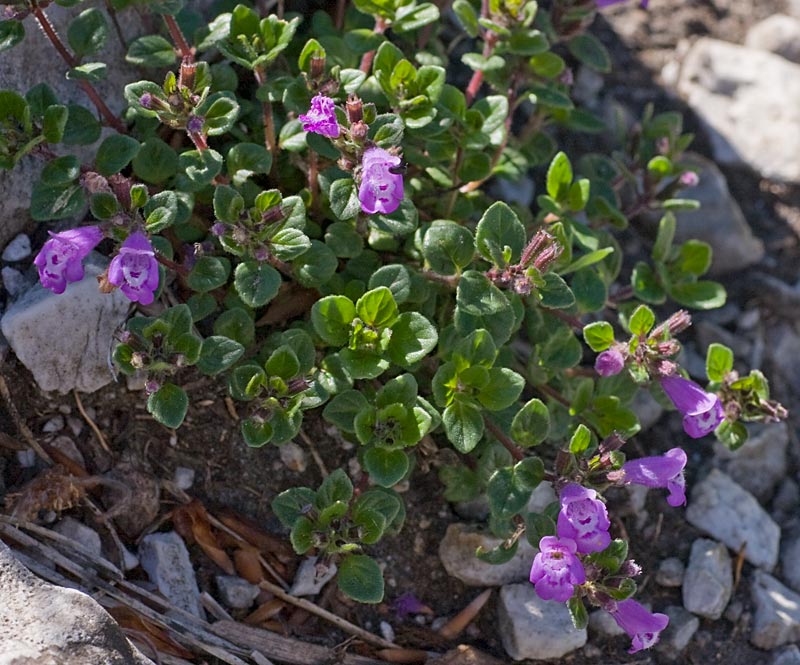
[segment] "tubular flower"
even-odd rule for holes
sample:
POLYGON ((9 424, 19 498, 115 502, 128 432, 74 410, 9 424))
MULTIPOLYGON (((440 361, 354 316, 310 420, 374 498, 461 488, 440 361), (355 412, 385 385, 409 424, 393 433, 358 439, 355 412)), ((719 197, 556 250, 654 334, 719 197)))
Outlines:
POLYGON ((126 239, 117 255, 113 258, 109 267, 108 278, 110 283, 121 288, 124 295, 132 301, 145 305, 152 303, 154 299, 154 292, 158 288, 159 280, 158 264, 151 244, 144 232, 136 231, 126 239))
POLYGON ((661 456, 651 456, 625 462, 620 471, 610 472, 608 476, 609 480, 643 485, 652 488, 666 488, 670 491, 667 500, 670 505, 675 507, 686 504, 684 469, 687 462, 687 454, 680 448, 674 448, 661 456))
POLYGON ((595 371, 601 376, 605 377, 619 374, 625 366, 625 358, 619 350, 612 348, 600 353, 597 357, 595 363, 595 371))
POLYGON ((574 592, 574 586, 585 583, 586 579, 585 572, 581 563, 576 555, 577 547, 575 542, 571 539, 552 536, 545 536, 540 540, 539 550, 534 559, 530 574, 530 581, 534 584, 536 593, 544 600, 553 600, 564 602, 570 599, 574 592))
POLYGON ((628 652, 632 654, 651 647, 659 640, 660 632, 664 630, 669 622, 668 615, 650 612, 635 600, 628 599, 616 603, 615 608, 607 609, 616 622, 632 639, 632 645, 628 652))
POLYGON ((579 553, 585 554, 604 550, 610 543, 611 539, 608 531, 610 524, 605 504, 597 498, 596 491, 585 488, 575 483, 570 483, 564 487, 560 494, 560 501, 561 507, 557 521, 557 531, 559 538, 575 541, 579 553))
POLYGON ((378 213, 388 214, 396 210, 403 198, 403 179, 401 174, 393 171, 401 165, 401 159, 378 147, 372 147, 365 151, 362 160, 361 183, 359 189, 359 198, 363 211, 369 214, 378 213))
POLYGON ((683 428, 688 435, 693 438, 700 438, 714 431, 719 424, 724 418, 724 411, 717 395, 705 391, 696 383, 678 376, 667 376, 660 379, 661 385, 672 402, 683 417, 683 428))
POLYGON ((103 238, 103 232, 96 226, 87 226, 56 233, 50 233, 50 239, 46 241, 42 248, 35 258, 33 263, 37 266, 41 285, 57 294, 62 294, 65 290, 68 283, 82 280, 84 276, 83 260, 103 238))
POLYGON ((314 96, 311 102, 311 106, 307 114, 297 116, 304 130, 332 138, 338 138, 340 130, 335 114, 334 105, 334 100, 321 94, 314 96))

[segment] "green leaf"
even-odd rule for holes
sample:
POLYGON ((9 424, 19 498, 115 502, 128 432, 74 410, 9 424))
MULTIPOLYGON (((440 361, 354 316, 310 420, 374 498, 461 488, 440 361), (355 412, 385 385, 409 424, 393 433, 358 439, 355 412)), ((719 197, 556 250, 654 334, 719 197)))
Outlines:
POLYGON ((507 246, 511 251, 510 263, 518 261, 526 240, 525 229, 516 215, 507 204, 498 201, 488 208, 477 225, 475 233, 475 244, 477 249, 486 260, 498 266, 504 267, 509 262, 504 255, 504 251, 507 246))
POLYGON ((242 421, 241 428, 242 437, 247 445, 252 448, 259 448, 270 442, 273 438, 273 428, 271 422, 266 420, 253 418, 247 418, 242 421))
POLYGON ((92 195, 90 201, 90 210, 92 215, 97 219, 109 219, 120 211, 120 207, 116 198, 113 194, 106 192, 99 192, 92 195))
POLYGON ((213 327, 215 335, 225 336, 235 340, 247 348, 254 341, 255 335, 255 326, 252 318, 245 310, 240 307, 235 307, 221 313, 217 318, 213 327))
POLYGON ((571 283, 571 288, 579 308, 583 311, 590 312, 597 312, 603 309, 607 300, 608 294, 608 290, 606 284, 596 270, 585 268, 575 273, 571 283))
POLYGON ((585 425, 581 423, 577 427, 570 440, 569 445, 569 451, 573 454, 579 455, 587 450, 591 442, 592 436, 590 430, 585 425))
POLYGON ((344 221, 354 218, 360 211, 361 207, 357 189, 354 181, 350 178, 345 178, 334 181, 331 185, 329 194, 331 211, 337 219, 344 221))
POLYGON ((346 258, 351 258, 359 256, 363 250, 363 238, 355 229, 352 224, 344 222, 335 222, 326 227, 325 231, 324 242, 334 253, 337 257, 346 258))
POLYGON ((384 596, 384 584, 382 572, 378 564, 371 558, 365 555, 355 554, 350 554, 343 559, 339 565, 337 583, 340 590, 349 597, 359 602, 373 604, 381 602, 384 596))
POLYGON ((723 286, 717 282, 701 280, 701 281, 672 285, 669 291, 670 297, 678 303, 689 308, 704 310, 713 309, 721 307, 725 304, 727 295, 723 286))
POLYGON ((583 255, 571 263, 564 270, 559 270, 559 274, 563 276, 570 273, 578 271, 602 261, 605 257, 613 253, 615 249, 612 247, 606 247, 592 251, 583 255))
POLYGON ((567 44, 570 53, 580 61, 592 69, 602 73, 607 73, 611 71, 611 59, 607 50, 597 38, 588 33, 584 33, 570 39, 567 44))
POLYGON ((316 496, 315 503, 318 509, 322 509, 333 504, 338 501, 348 503, 351 499, 353 495, 353 487, 352 483, 344 470, 338 468, 328 475, 320 486, 316 496))
POLYGON ((232 98, 228 96, 230 93, 222 91, 215 94, 216 100, 213 95, 197 110, 204 118, 204 128, 209 136, 215 136, 223 134, 231 129, 236 121, 240 108, 238 103, 232 98))
POLYGON ((323 411, 323 417, 340 429, 349 432, 354 432, 354 421, 358 413, 369 407, 369 403, 366 398, 361 392, 354 390, 346 390, 333 397, 333 398, 325 407, 323 411))
POLYGON ((519 397, 525 385, 525 380, 522 376, 510 369, 504 368, 493 368, 489 370, 489 381, 480 391, 477 396, 481 404, 489 411, 499 411, 508 407, 515 403, 519 397))
POLYGON ((414 3, 398 6, 392 26, 393 31, 399 33, 409 32, 439 20, 439 10, 437 6, 432 3, 424 2, 418 5, 414 3))
MULTIPOLYGON (((270 239, 270 247, 275 257, 280 260, 287 261, 295 259, 301 256, 312 247, 312 241, 301 230, 294 228, 284 228, 273 235, 270 239)), ((322 270, 323 266, 317 266, 317 270, 322 270)), ((326 258, 330 259, 330 255, 326 254, 326 258)))
POLYGON ((312 240, 308 249, 292 262, 294 277, 301 285, 310 288, 317 288, 327 283, 335 273, 338 266, 338 261, 332 250, 323 243, 317 240, 312 240))
POLYGON ((634 290, 635 295, 640 299, 652 304, 662 304, 666 299, 666 293, 658 277, 651 267, 651 266, 641 261, 636 263, 631 275, 631 284, 634 290))
POLYGON ((465 454, 471 451, 479 442, 483 435, 484 429, 484 422, 479 408, 471 403, 457 399, 444 410, 442 420, 447 437, 458 451, 465 454))
POLYGON ((356 308, 352 301, 345 296, 333 295, 318 300, 313 306, 311 312, 311 319, 315 332, 328 344, 334 346, 344 346, 348 341, 352 322, 356 315, 356 308))
POLYGON ((112 134, 102 141, 98 148, 95 163, 95 168, 101 175, 108 176, 118 173, 133 159, 137 156, 142 146, 137 140, 129 136, 118 134, 112 134))
POLYGON ((529 490, 535 490, 544 478, 545 470, 543 461, 538 457, 528 457, 521 460, 514 465, 514 477, 515 483, 529 490))
POLYGON ((581 597, 577 596, 572 596, 567 603, 567 607, 574 627, 578 630, 584 630, 588 624, 588 613, 581 597))
POLYGON ((356 303, 356 312, 360 319, 366 324, 374 328, 381 329, 392 325, 398 319, 398 308, 391 291, 386 287, 379 287, 366 292, 356 303))
POLYGON ((189 182, 187 184, 189 189, 193 191, 197 191, 210 184, 221 171, 223 160, 221 154, 211 148, 203 150, 191 150, 181 153, 178 160, 179 166, 184 172, 189 182))
POLYGON ((575 296, 572 291, 563 279, 555 273, 549 272, 544 275, 544 284, 539 287, 540 300, 541 304, 547 307, 555 309, 565 309, 571 307, 575 302, 575 296))
POLYGON ((28 90, 25 95, 25 99, 30 107, 30 113, 33 118, 42 118, 48 107, 59 104, 59 101, 50 87, 45 83, 39 83, 28 90))
POLYGON ((284 527, 291 528, 296 521, 307 513, 313 507, 316 494, 313 490, 305 487, 295 487, 284 491, 279 494, 272 500, 271 507, 276 516, 284 527))
POLYGON ((733 368, 734 356, 732 350, 723 344, 717 343, 713 343, 708 346, 706 361, 706 371, 709 381, 718 382, 723 382, 726 376, 733 368))
POLYGON ((459 22, 469 36, 473 38, 477 36, 479 30, 478 17, 477 13, 468 0, 455 0, 451 6, 459 22))
POLYGON ((224 257, 202 256, 196 262, 186 279, 187 285, 193 290, 199 292, 206 292, 222 286, 226 283, 230 274, 230 261, 224 257))
POLYGON ((83 189, 79 184, 73 183, 49 185, 40 181, 34 185, 31 198, 30 216, 36 221, 43 221, 73 217, 77 215, 85 207, 85 198, 83 189))
POLYGON ((0 21, 0 52, 6 51, 14 46, 24 39, 25 35, 25 30, 21 21, 13 20, 8 20, 0 21))
POLYGON ((371 276, 368 285, 368 289, 375 289, 381 286, 389 288, 396 303, 401 304, 407 300, 411 291, 411 279, 407 268, 401 264, 389 264, 381 267, 371 276))
POLYGON ((456 274, 472 262, 475 252, 473 237, 469 229, 449 220, 438 220, 433 222, 424 237, 422 253, 426 261, 435 272, 444 275, 451 275, 456 274))
POLYGON ((514 477, 514 469, 507 467, 496 470, 490 477, 487 487, 487 498, 492 516, 496 519, 507 519, 515 515, 524 509, 531 495, 531 490, 521 485, 514 477))
POLYGON ((66 74, 67 80, 84 80, 95 83, 105 79, 107 74, 107 65, 104 63, 94 62, 92 63, 86 63, 69 69, 66 74))
POLYGON ((392 325, 392 334, 387 351, 389 356, 393 363, 404 368, 409 368, 418 362, 434 349, 438 341, 436 329, 425 316, 417 312, 403 312, 392 325))
POLYGON ((546 186, 547 194, 557 202, 563 202, 569 194, 569 189, 572 183, 573 177, 572 167, 569 159, 564 152, 558 152, 550 163, 546 178, 546 186))
POLYGON ((541 400, 534 398, 527 402, 517 413, 512 421, 510 433, 513 440, 522 447, 528 447, 538 445, 547 438, 550 428, 550 415, 546 405, 541 400))
POLYGON ((676 229, 676 220, 673 214, 667 213, 660 220, 657 237, 652 250, 651 255, 654 261, 658 262, 662 262, 666 261, 670 254, 676 229))
POLYGON ((496 345, 502 345, 510 338, 515 326, 516 319, 512 306, 504 294, 481 273, 469 270, 463 273, 458 285, 456 295, 456 308, 454 319, 456 330, 462 335, 467 335, 478 328, 486 329, 492 336, 496 345))
POLYGON ((410 466, 408 455, 402 450, 385 448, 381 446, 373 446, 367 450, 364 456, 364 465, 371 478, 379 485, 383 487, 391 487, 400 481, 406 474, 410 466))
POLYGON ((749 435, 746 427, 740 421, 731 421, 725 418, 716 429, 714 433, 717 439, 730 450, 734 451, 741 447, 747 440, 749 435))
POLYGON ((294 550, 298 554, 303 554, 313 547, 314 525, 307 517, 301 516, 296 520, 292 526, 290 534, 290 541, 294 550))
POLYGON ((698 277, 706 273, 711 265, 712 257, 712 249, 709 244, 698 240, 688 240, 679 247, 678 256, 673 265, 674 269, 684 274, 689 274, 698 277))
POLYGON ((642 336, 647 335, 650 331, 655 323, 655 315, 651 309, 645 305, 639 305, 630 317, 628 324, 628 328, 633 335, 642 336))
POLYGON ((236 266, 234 282, 237 292, 244 303, 249 306, 255 308, 261 307, 270 301, 277 295, 282 281, 279 273, 272 266, 254 261, 246 261, 236 266))
POLYGON ((298 375, 300 366, 297 356, 291 348, 286 345, 282 345, 270 355, 265 364, 265 370, 269 376, 276 376, 288 380, 298 375))
POLYGON ((383 514, 377 511, 364 508, 354 512, 352 518, 353 524, 359 527, 359 540, 365 544, 373 544, 379 541, 383 535, 387 521, 383 514))
POLYGON ((86 55, 97 53, 102 49, 106 41, 108 33, 108 26, 104 14, 96 8, 89 8, 82 12, 70 22, 67 32, 67 39, 70 46, 79 59, 86 55))
POLYGON ((229 186, 225 185, 219 185, 215 188, 213 200, 214 215, 221 221, 233 224, 238 223, 245 204, 243 198, 236 190, 229 186))
POLYGON ((68 117, 64 129, 62 141, 65 145, 88 145, 97 141, 101 134, 101 126, 93 114, 87 109, 80 105, 70 104, 68 107, 68 117))
POLYGON ((168 144, 156 137, 151 137, 142 144, 141 148, 132 161, 133 170, 136 176, 148 183, 157 184, 164 182, 178 171, 179 164, 178 155, 168 144))
POLYGON ((488 551, 481 545, 476 549, 475 556, 482 561, 495 565, 500 565, 513 559, 517 552, 519 547, 519 541, 515 540, 508 548, 505 541, 501 543, 496 547, 488 551))
POLYGON ((197 365, 198 369, 205 374, 210 375, 215 375, 233 366, 242 356, 245 350, 241 344, 234 340, 221 336, 210 336, 203 340, 200 356, 197 365))
POLYGON ((234 184, 239 187, 243 186, 249 177, 258 174, 269 174, 272 164, 272 154, 259 144, 251 143, 238 143, 231 148, 226 157, 226 168, 234 184))
POLYGON ((61 105, 51 105, 45 109, 42 122, 42 133, 45 139, 49 143, 60 143, 63 137, 68 117, 68 107, 61 105))
POLYGON ((181 425, 188 409, 189 400, 185 390, 171 383, 166 383, 157 391, 149 396, 147 403, 147 411, 152 414, 156 421, 170 428, 175 429, 181 425))
POLYGON ((613 328, 610 323, 603 321, 595 321, 583 327, 583 337, 588 346, 595 352, 602 352, 609 348, 615 339, 613 328))
POLYGON ((174 48, 172 44, 164 38, 158 35, 147 35, 134 40, 130 45, 125 58, 127 62, 139 66, 157 68, 165 68, 170 67, 175 63, 177 56, 174 48))
POLYGON ((472 332, 454 346, 452 352, 452 360, 462 370, 467 367, 480 366, 491 369, 497 356, 497 348, 491 335, 484 329, 479 329, 472 332))

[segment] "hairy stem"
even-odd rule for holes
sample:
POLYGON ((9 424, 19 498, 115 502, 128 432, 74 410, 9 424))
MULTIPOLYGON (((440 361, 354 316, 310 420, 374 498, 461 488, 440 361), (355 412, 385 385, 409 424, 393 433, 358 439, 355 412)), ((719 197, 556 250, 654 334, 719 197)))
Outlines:
MULTIPOLYGON (((372 50, 364 54, 359 67, 360 71, 369 74, 376 51, 372 50)), ((381 17, 377 17, 375 20, 375 25, 373 31, 376 34, 383 34, 387 27, 385 20, 381 17)))
MULTIPOLYGON (((266 147, 273 157, 270 172, 271 174, 275 169, 277 153, 275 128, 273 116, 272 103, 268 100, 262 102, 262 113, 264 126, 265 142, 266 147)), ((254 75, 259 86, 266 84, 266 72, 264 68, 260 67, 254 68, 254 75)))
POLYGON ((166 14, 163 17, 171 37, 180 54, 181 59, 188 59, 189 64, 194 61, 194 49, 190 47, 174 17, 166 14))
POLYGON ((522 449, 509 437, 486 416, 484 414, 483 419, 486 427, 491 433, 508 451, 516 461, 520 461, 526 458, 522 449))

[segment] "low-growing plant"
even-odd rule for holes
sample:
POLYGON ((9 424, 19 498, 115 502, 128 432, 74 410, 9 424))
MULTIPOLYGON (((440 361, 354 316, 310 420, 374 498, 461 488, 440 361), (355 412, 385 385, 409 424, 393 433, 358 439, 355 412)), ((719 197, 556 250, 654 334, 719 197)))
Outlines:
POLYGON ((109 0, 103 8, 74 0, 55 0, 60 6, 88 5, 69 22, 65 43, 47 19, 45 0, 6 3, 0 48, 11 48, 38 22, 66 63, 67 75, 85 90, 97 110, 62 103, 46 84, 0 93, 0 167, 11 168, 28 155, 44 162, 29 208, 34 220, 83 219, 87 208, 94 222, 52 235, 35 259, 43 286, 59 293, 83 276, 82 260, 105 238, 118 248, 99 283, 103 292, 118 288, 140 307, 118 338, 112 356, 120 372, 144 376, 149 413, 170 429, 181 426, 190 403, 181 383, 197 372, 221 377, 242 412, 241 437, 248 446, 283 445, 320 416, 356 447, 363 474, 357 487, 338 469, 317 488, 295 487, 280 493, 271 504, 298 554, 311 552, 338 564, 339 589, 356 600, 373 604, 384 597, 382 574, 368 547, 403 527, 404 503, 393 487, 412 476, 420 443, 453 448, 439 472, 445 500, 464 501, 487 495, 490 528, 503 544, 477 556, 497 564, 514 557, 522 537, 538 548, 530 576, 540 597, 567 603, 576 626, 586 625, 586 603, 606 608, 633 639, 632 652, 654 644, 668 617, 650 613, 633 599, 639 567, 629 558, 627 541, 612 537, 603 490, 632 482, 667 489, 671 506, 685 503, 683 450, 678 446, 664 455, 626 460, 623 445, 641 429, 630 403, 641 390, 679 411, 689 437, 715 436, 732 450, 745 443, 745 422, 785 418, 761 372, 738 373, 731 350, 717 343, 708 348, 705 389, 689 379, 676 360, 691 309, 715 309, 726 302, 723 286, 703 278, 711 263, 711 247, 695 240, 675 244, 676 212, 697 207, 679 193, 698 180, 683 158, 693 136, 684 133, 680 114, 647 109, 631 126, 613 127, 572 99, 574 67, 608 73, 612 64, 606 49, 589 30, 600 0, 458 0, 436 4, 414 0, 351 0, 301 16, 279 2, 279 13, 262 16, 249 3, 216 2, 219 11, 210 22, 179 0, 109 0), (125 86, 126 112, 117 118, 92 86, 116 66, 102 61, 111 19, 136 11, 160 17, 160 31, 129 42, 126 60, 147 72, 147 78, 125 86), (626 263, 617 236, 622 229, 642 230, 642 219, 660 220, 649 258, 626 263), (495 181, 521 182, 532 175, 541 191, 533 203, 497 200, 495 181), (568 156, 558 145, 577 133, 605 134, 609 151, 568 156), (553 485, 559 500, 538 513, 527 508, 532 491, 545 480, 553 485), (85 164, 69 152, 72 146, 97 144, 104 126, 110 129, 85 164))

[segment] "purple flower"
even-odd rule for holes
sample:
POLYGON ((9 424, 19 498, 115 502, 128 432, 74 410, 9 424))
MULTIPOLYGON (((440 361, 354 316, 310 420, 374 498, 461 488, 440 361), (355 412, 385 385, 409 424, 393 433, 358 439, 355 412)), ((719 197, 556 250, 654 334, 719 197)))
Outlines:
POLYGON ((395 173, 394 169, 400 166, 402 160, 379 147, 372 147, 365 151, 362 160, 361 183, 359 189, 359 197, 363 211, 369 214, 378 213, 388 214, 396 210, 403 198, 403 179, 401 173, 395 173))
POLYGON ((158 264, 151 244, 146 235, 140 231, 136 231, 127 238, 109 266, 108 279, 111 284, 120 287, 125 296, 132 301, 145 305, 152 303, 154 299, 154 292, 158 288, 159 280, 158 264))
MULTIPOLYGON (((598 8, 602 8, 616 4, 626 1, 624 0, 596 0, 596 4, 598 8)), ((649 0, 640 0, 640 7, 643 9, 647 9, 649 0)))
POLYGON ((677 409, 683 416, 683 426, 686 433, 693 438, 700 438, 714 431, 725 416, 720 400, 716 394, 706 392, 696 383, 678 376, 667 376, 660 379, 661 385, 677 409))
POLYGON ((683 470, 687 462, 687 454, 680 448, 674 448, 661 456, 653 456, 627 461, 619 472, 612 472, 608 475, 610 480, 614 480, 614 475, 623 482, 643 485, 652 488, 659 488, 666 487, 670 493, 667 500, 670 505, 677 507, 686 503, 685 488, 685 482, 683 470))
POLYGON ((412 614, 431 613, 430 608, 423 603, 411 592, 405 592, 392 602, 392 608, 399 619, 403 619, 412 614))
POLYGON ((616 603, 615 607, 608 610, 616 622, 632 639, 632 645, 628 652, 632 654, 651 647, 658 641, 660 632, 665 629, 669 622, 668 616, 659 613, 653 614, 632 598, 616 603))
POLYGON ((144 93, 139 99, 139 103, 143 108, 147 109, 151 109, 153 104, 153 95, 150 93, 144 93))
POLYGON ((57 294, 62 294, 68 283, 82 280, 84 275, 84 268, 81 262, 103 238, 103 232, 96 226, 86 226, 58 233, 50 233, 50 239, 46 241, 42 248, 35 258, 34 263, 38 269, 41 285, 57 294))
POLYGON ((186 125, 186 129, 188 133, 194 134, 201 133, 204 127, 205 119, 201 116, 195 115, 191 115, 187 118, 186 125))
POLYGON ((575 542, 579 553, 585 554, 604 550, 610 544, 611 538, 608 532, 610 525, 605 504, 597 498, 597 492, 575 483, 570 483, 564 487, 560 494, 560 501, 561 507, 557 521, 557 531, 559 538, 565 538, 575 542))
POLYGON ((625 365, 625 358, 619 349, 611 348, 598 355, 595 362, 595 369, 598 374, 603 377, 612 376, 620 373, 625 365))
POLYGON ((303 114, 298 117, 305 131, 308 131, 332 138, 338 138, 340 130, 336 117, 334 107, 334 100, 321 94, 320 94, 311 99, 311 106, 307 114, 303 114))
POLYGON ((585 572, 581 563, 576 554, 577 547, 575 542, 567 538, 560 538, 553 536, 545 536, 540 540, 539 550, 534 559, 530 574, 530 582, 534 584, 536 592, 542 599, 564 602, 570 599, 574 592, 574 586, 582 584, 586 581, 585 572))
POLYGON ((679 178, 679 183, 684 187, 696 187, 699 183, 699 178, 698 174, 692 171, 687 171, 682 174, 679 178))

